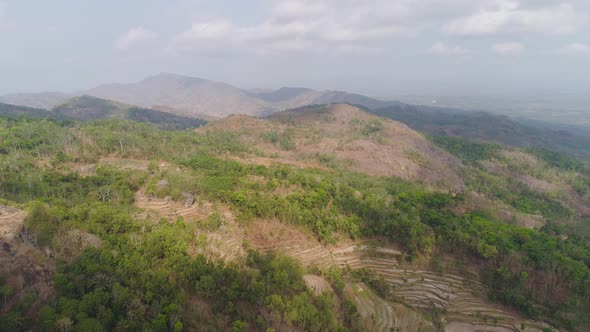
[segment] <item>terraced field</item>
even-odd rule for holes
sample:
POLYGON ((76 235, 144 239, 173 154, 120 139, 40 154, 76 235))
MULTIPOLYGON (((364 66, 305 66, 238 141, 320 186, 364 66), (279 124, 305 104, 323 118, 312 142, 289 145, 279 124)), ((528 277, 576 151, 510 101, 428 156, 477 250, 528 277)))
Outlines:
POLYGON ((246 255, 246 252, 243 245, 243 237, 241 229, 234 223, 229 222, 216 231, 207 231, 199 229, 195 229, 195 240, 189 248, 189 254, 192 256, 202 254, 212 259, 220 259, 227 262, 243 260, 246 255))
POLYGON ((199 201, 189 205, 180 203, 173 200, 169 197, 164 198, 148 197, 142 189, 135 194, 135 206, 148 212, 138 216, 146 219, 155 218, 155 219, 164 218, 172 222, 182 218, 185 222, 194 223, 198 226, 199 222, 211 215, 218 208, 224 223, 218 229, 210 230, 196 227, 195 230, 193 245, 189 248, 189 254, 193 256, 200 254, 206 255, 212 259, 222 259, 228 261, 232 261, 244 256, 245 252, 243 246, 243 232, 240 227, 236 224, 234 214, 226 207, 214 207, 212 203, 208 201, 199 201))
POLYGON ((449 274, 441 275, 428 271, 395 269, 390 275, 382 274, 387 282, 392 286, 392 298, 426 312, 438 309, 441 312, 445 313, 444 317, 447 323, 447 331, 454 331, 467 324, 472 326, 467 330, 498 331, 523 331, 523 325, 527 331, 541 331, 545 325, 536 322, 525 320, 507 310, 490 304, 486 301, 482 286, 479 282, 466 279, 449 274))
POLYGON ((212 204, 209 202, 201 202, 201 204, 194 204, 187 206, 173 200, 169 197, 164 198, 148 197, 142 189, 135 194, 135 206, 139 208, 154 212, 160 216, 172 221, 176 220, 181 217, 186 221, 193 221, 209 215, 212 209, 212 204))
MULTIPOLYGON (((417 321, 416 311, 431 315, 442 315, 441 323, 449 331, 541 331, 544 326, 539 323, 522 319, 514 313, 494 305, 487 303, 482 285, 478 282, 450 274, 440 275, 430 271, 406 269, 402 268, 399 263, 402 253, 394 248, 376 247, 369 243, 340 241, 338 246, 327 247, 295 227, 271 221, 256 221, 247 226, 237 225, 229 209, 224 212, 224 217, 230 221, 219 230, 208 232, 195 232, 196 237, 203 240, 192 248, 194 254, 205 254, 213 258, 234 260, 244 256, 243 242, 252 248, 262 251, 274 250, 297 259, 306 267, 316 267, 323 270, 333 266, 354 269, 370 269, 382 276, 391 287, 391 293, 388 298, 395 303, 384 300, 378 301, 373 296, 358 298, 360 310, 371 316, 382 317, 380 322, 375 321, 374 329, 386 331, 393 327, 400 327, 398 321, 406 320, 408 325, 414 327, 417 321), (397 303, 403 303, 413 310, 401 312, 400 317, 393 319, 393 313, 388 313, 397 303)), ((211 213, 211 204, 204 202, 187 207, 170 199, 162 199, 147 197, 140 191, 136 196, 136 206, 152 211, 170 220, 176 220, 179 216, 188 221, 206 217, 211 213)), ((318 294, 328 291, 330 285, 318 276, 307 275, 306 282, 311 289, 318 294)))
MULTIPOLYGON (((470 280, 451 274, 440 275, 431 271, 404 269, 399 264, 401 252, 392 248, 375 247, 367 243, 353 242, 333 247, 327 247, 318 242, 303 235, 287 231, 283 236, 274 235, 272 240, 267 238, 266 245, 253 246, 260 250, 276 250, 297 259, 305 266, 315 266, 321 269, 337 266, 343 268, 358 269, 363 268, 372 270, 384 278, 391 288, 390 300, 404 304, 417 311, 427 314, 440 314, 443 318, 440 323, 445 327, 446 331, 541 331, 545 325, 524 319, 505 309, 488 303, 481 284, 477 281, 470 280)), ((401 327, 391 322, 391 314, 387 313, 395 303, 389 303, 381 298, 381 302, 371 297, 375 294, 357 300, 359 309, 368 315, 380 317, 371 329, 386 331, 392 327, 401 327)), ((406 311, 402 316, 414 323, 416 318, 408 318, 406 311)))
POLYGON ((334 292, 331 286, 328 281, 323 278, 319 276, 309 274, 303 276, 304 281, 307 287, 311 289, 316 295, 320 295, 326 293, 332 293, 334 292))
POLYGON ((435 326, 419 313, 400 304, 390 302, 381 298, 373 292, 363 283, 355 283, 353 284, 347 284, 345 288, 345 296, 355 303, 359 311, 364 326, 367 331, 381 331, 385 332, 394 331, 436 331, 435 326))

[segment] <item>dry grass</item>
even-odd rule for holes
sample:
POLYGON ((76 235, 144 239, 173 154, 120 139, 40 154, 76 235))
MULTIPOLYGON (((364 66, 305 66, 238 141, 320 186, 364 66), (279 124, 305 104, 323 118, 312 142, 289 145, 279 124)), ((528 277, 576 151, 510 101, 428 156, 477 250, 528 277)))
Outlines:
POLYGON ((24 211, 11 207, 0 205, 0 240, 10 241, 16 238, 21 231, 23 227, 26 214, 24 211))
POLYGON ((303 278, 305 283, 307 287, 313 291, 315 295, 320 295, 326 293, 333 294, 334 291, 329 283, 323 278, 319 276, 313 275, 304 275, 303 278))
POLYGON ((375 176, 394 176, 424 183, 433 187, 453 191, 463 191, 464 184, 459 173, 461 164, 457 159, 433 145, 424 137, 401 123, 369 114, 349 105, 334 105, 325 108, 299 111, 292 111, 276 114, 268 119, 259 119, 246 116, 231 116, 196 130, 202 132, 211 131, 231 131, 239 133, 241 142, 262 151, 264 155, 252 156, 240 159, 240 161, 266 165, 277 163, 284 163, 299 167, 328 168, 343 169, 375 176))

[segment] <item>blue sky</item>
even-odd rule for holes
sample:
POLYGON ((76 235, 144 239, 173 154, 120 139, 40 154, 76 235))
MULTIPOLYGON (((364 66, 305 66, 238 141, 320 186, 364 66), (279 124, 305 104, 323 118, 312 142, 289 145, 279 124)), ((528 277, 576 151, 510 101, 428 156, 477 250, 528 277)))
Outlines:
POLYGON ((218 80, 248 88, 259 87, 304 86, 322 89, 340 89, 380 96, 410 93, 467 95, 500 93, 517 94, 525 91, 590 92, 590 0, 559 1, 541 0, 276 0, 240 1, 186 0, 66 1, 0 0, 0 94, 39 91, 75 91, 103 83, 135 81, 163 71, 218 80))

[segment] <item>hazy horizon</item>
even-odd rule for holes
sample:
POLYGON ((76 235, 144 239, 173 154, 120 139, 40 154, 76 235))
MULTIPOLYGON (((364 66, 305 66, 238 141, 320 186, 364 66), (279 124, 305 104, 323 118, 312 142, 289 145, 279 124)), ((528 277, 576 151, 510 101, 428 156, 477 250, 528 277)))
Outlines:
POLYGON ((277 88, 283 86, 301 86, 324 90, 343 90, 379 97, 388 97, 409 94, 432 95, 514 95, 530 93, 583 94, 590 90, 590 79, 584 69, 590 65, 590 3, 583 1, 488 0, 475 2, 464 0, 435 1, 333 0, 311 1, 302 0, 274 1, 257 0, 246 3, 223 1, 141 1, 81 3, 62 0, 38 3, 10 0, 0 0, 0 35, 5 51, 0 54, 0 94, 43 91, 77 91, 108 83, 129 83, 160 72, 168 72, 225 82, 243 88, 277 88))

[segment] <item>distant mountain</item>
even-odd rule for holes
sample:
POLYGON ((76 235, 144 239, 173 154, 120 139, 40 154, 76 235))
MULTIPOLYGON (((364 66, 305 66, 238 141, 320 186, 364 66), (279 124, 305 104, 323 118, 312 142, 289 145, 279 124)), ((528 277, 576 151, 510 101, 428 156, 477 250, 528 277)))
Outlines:
POLYGON ((89 96, 81 96, 69 99, 53 108, 51 111, 43 109, 33 108, 0 103, 0 115, 4 116, 13 117, 47 118, 57 120, 79 120, 84 121, 113 118, 118 118, 153 124, 165 130, 181 130, 195 128, 208 123, 204 120, 190 117, 186 117, 153 109, 142 108, 121 103, 89 96))
POLYGON ((102 85, 92 89, 73 94, 49 93, 11 95, 0 97, 0 102, 40 108, 52 108, 63 103, 69 98, 82 95, 86 95, 143 107, 161 109, 165 108, 171 112, 185 116, 193 116, 204 115, 216 117, 221 117, 231 114, 241 114, 257 116, 269 115, 276 112, 316 104, 347 103, 373 109, 399 104, 399 102, 382 101, 366 96, 339 91, 320 91, 302 87, 283 87, 276 90, 260 89, 245 90, 225 83, 199 78, 188 77, 174 74, 162 73, 135 83, 125 84, 112 84, 102 85))
POLYGON ((103 85, 84 92, 86 94, 98 97, 146 107, 151 107, 155 105, 171 107, 185 113, 197 114, 199 113, 216 116, 222 116, 236 113, 255 115, 259 114, 267 108, 265 102, 252 96, 248 92, 224 83, 216 82, 203 79, 170 74, 162 74, 149 77, 137 83, 125 84, 115 84, 103 85))
POLYGON ((560 151, 585 159, 590 159, 590 129, 583 127, 529 120, 511 118, 505 115, 499 115, 483 112, 479 112, 411 105, 401 103, 387 107, 371 110, 369 112, 404 123, 412 128, 432 135, 458 137, 472 140, 489 141, 512 146, 525 147, 538 147, 560 151))
POLYGON ((290 100, 302 95, 307 94, 317 94, 318 92, 311 89, 306 88, 290 87, 283 87, 277 90, 266 91, 254 94, 254 96, 269 102, 282 102, 290 100))
POLYGON ((370 109, 375 109, 382 108, 390 106, 396 106, 405 105, 397 101, 385 101, 373 98, 358 94, 353 94, 341 91, 329 91, 325 92, 314 101, 317 104, 342 103, 346 103, 359 106, 370 109))
POLYGON ((0 96, 0 102, 7 104, 23 106, 42 109, 49 109, 54 107, 62 103, 69 98, 73 97, 73 94, 68 94, 57 92, 44 92, 40 93, 25 93, 15 94, 0 96))
POLYGON ((216 117, 220 117, 231 114, 242 114, 256 116, 267 115, 280 111, 315 104, 348 103, 370 108, 384 107, 399 103, 382 101, 365 96, 336 91, 321 91, 300 87, 285 87, 275 90, 257 89, 247 90, 238 88, 225 83, 171 74, 164 73, 149 77, 137 83, 105 85, 83 92, 88 95, 146 107, 169 107, 178 111, 174 113, 186 115, 202 114, 216 117))
POLYGON ((85 96, 75 97, 68 100, 64 103, 53 108, 52 113, 61 117, 86 121, 87 120, 113 118, 122 118, 142 122, 154 124, 163 129, 186 129, 198 127, 205 124, 207 122, 200 119, 185 117, 157 110, 138 107, 117 102, 84 95, 85 96))
POLYGON ((103 119, 113 117, 125 117, 126 111, 132 107, 120 103, 84 95, 85 96, 75 97, 70 99, 52 109, 52 113, 65 117, 80 120, 103 119))
POLYGON ((24 106, 12 105, 10 104, 0 103, 0 115, 4 116, 13 117, 20 117, 41 118, 45 118, 52 117, 52 113, 50 111, 43 109, 24 106))

